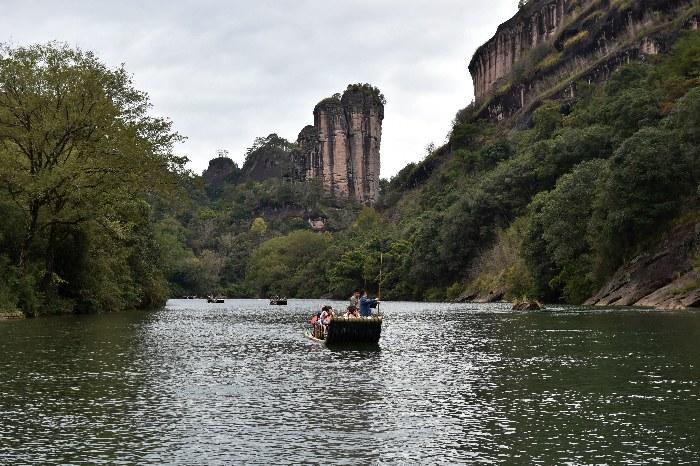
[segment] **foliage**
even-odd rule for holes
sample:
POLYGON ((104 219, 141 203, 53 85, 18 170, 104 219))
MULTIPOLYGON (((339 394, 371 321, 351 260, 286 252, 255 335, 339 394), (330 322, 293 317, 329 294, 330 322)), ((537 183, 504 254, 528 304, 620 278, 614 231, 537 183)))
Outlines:
MULTIPOLYGON (((390 299, 453 299, 464 293, 502 291, 507 297, 528 296, 575 303, 584 301, 622 263, 652 244, 677 216, 696 207, 700 170, 700 93, 698 89, 698 33, 682 37, 667 58, 621 68, 603 85, 578 83, 576 102, 544 101, 534 112, 527 128, 512 128, 509 121, 499 125, 479 120, 473 105, 457 113, 446 145, 430 148, 421 162, 409 164, 390 180, 381 183, 381 198, 374 211, 325 199, 321 187, 277 179, 227 183, 219 197, 198 203, 201 208, 162 220, 175 263, 168 275, 174 289, 199 290, 207 285, 196 278, 208 275, 209 287, 237 296, 265 296, 269 294, 346 297, 352 289, 365 287, 390 299), (326 233, 311 232, 307 219, 325 218, 326 233)), ((529 52, 518 65, 529 74, 555 51, 546 44, 529 52)), ((330 98, 337 105, 341 96, 330 98)), ((574 40, 585 40, 584 32, 574 40)))
POLYGON ((109 69, 91 53, 53 43, 19 48, 2 47, 0 61, 0 203, 14 221, 12 228, 5 232, 1 264, 11 286, 2 299, 14 302, 29 314, 52 309, 112 310, 127 307, 147 307, 163 302, 166 294, 162 277, 156 267, 158 258, 150 263, 144 262, 145 257, 157 255, 158 247, 152 240, 149 199, 169 195, 178 182, 186 159, 172 155, 172 147, 182 139, 173 132, 170 121, 150 116, 148 96, 133 87, 130 76, 123 68, 109 69))
POLYGON ((267 151, 277 149, 288 152, 295 148, 295 145, 274 133, 273 133, 265 137, 256 137, 251 147, 247 148, 245 155, 247 164, 252 154, 265 150, 267 151))
POLYGON ((358 83, 356 84, 350 84, 346 89, 346 93, 356 92, 360 92, 371 97, 377 103, 385 106, 387 102, 385 97, 378 88, 370 84, 364 83, 358 83))
POLYGON ((255 296, 268 296, 274 294, 287 296, 295 294, 302 290, 312 295, 321 295, 325 290, 317 285, 324 284, 313 276, 323 273, 324 268, 319 266, 321 262, 308 259, 322 257, 323 252, 327 249, 330 237, 326 235, 318 234, 308 231, 297 231, 285 236, 274 238, 262 244, 252 255, 246 274, 246 281, 247 287, 255 296))
POLYGON ((598 183, 600 177, 607 168, 607 162, 597 159, 578 164, 571 172, 561 176, 553 190, 542 192, 535 197, 529 206, 530 212, 527 238, 523 247, 523 251, 530 264, 535 264, 536 270, 546 265, 550 270, 542 269, 538 270, 539 284, 549 286, 537 290, 539 295, 562 292, 566 302, 581 303, 594 292, 594 281, 591 276, 592 264, 592 251, 590 237, 587 233, 593 209, 595 192, 592 188, 598 183), (559 271, 554 277, 552 271, 559 271))

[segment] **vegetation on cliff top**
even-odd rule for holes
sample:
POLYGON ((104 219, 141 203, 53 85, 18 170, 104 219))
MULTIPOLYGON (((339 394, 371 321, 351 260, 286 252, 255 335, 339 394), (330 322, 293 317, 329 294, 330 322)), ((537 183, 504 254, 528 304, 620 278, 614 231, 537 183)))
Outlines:
POLYGON ((366 83, 349 84, 348 86, 343 94, 337 93, 329 97, 323 99, 317 103, 316 108, 327 108, 341 105, 344 97, 355 94, 360 94, 369 97, 374 104, 384 106, 387 102, 385 97, 378 88, 366 83))

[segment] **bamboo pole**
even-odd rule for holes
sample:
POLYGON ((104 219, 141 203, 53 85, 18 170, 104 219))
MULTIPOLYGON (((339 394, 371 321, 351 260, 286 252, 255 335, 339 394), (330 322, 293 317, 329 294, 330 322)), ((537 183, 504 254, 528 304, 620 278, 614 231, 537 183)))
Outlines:
MULTIPOLYGON (((381 288, 382 278, 383 258, 383 254, 384 253, 380 252, 380 263, 379 276, 378 291, 377 300, 380 301, 381 299, 381 288)), ((379 316, 379 307, 380 303, 378 301, 377 306, 377 313, 379 316)))

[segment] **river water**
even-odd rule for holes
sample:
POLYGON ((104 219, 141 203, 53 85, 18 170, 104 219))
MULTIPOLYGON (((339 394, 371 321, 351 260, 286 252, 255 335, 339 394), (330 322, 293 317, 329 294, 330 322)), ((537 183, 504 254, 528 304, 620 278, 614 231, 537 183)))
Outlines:
POLYGON ((0 464, 349 464, 700 464, 700 312, 661 312, 638 310, 595 310, 569 307, 541 313, 513 313, 503 304, 481 305, 382 303, 385 323, 379 350, 332 351, 303 337, 304 324, 311 309, 320 308, 321 301, 290 300, 288 307, 272 307, 259 300, 232 300, 216 305, 202 301, 172 300, 165 310, 147 313, 131 312, 93 316, 70 316, 0 323, 0 464))

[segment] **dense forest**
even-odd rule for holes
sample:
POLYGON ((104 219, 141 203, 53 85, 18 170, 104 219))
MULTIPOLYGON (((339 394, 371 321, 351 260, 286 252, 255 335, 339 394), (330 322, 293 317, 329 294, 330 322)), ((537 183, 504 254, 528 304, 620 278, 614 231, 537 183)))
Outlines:
POLYGON ((390 180, 382 180, 380 201, 371 207, 327 198, 319 184, 281 177, 261 178, 253 175, 256 160, 288 154, 295 145, 274 134, 254 140, 242 167, 232 164, 223 178, 207 179, 184 170, 186 159, 173 154, 179 139, 168 120, 150 117, 148 97, 134 88, 125 69, 108 69, 93 54, 55 44, 3 49, 0 64, 0 198, 0 308, 24 310, 25 314, 103 311, 160 306, 168 296, 222 294, 231 297, 264 297, 274 293, 294 297, 346 296, 353 288, 381 289, 383 299, 446 300, 500 289, 507 299, 525 295, 553 302, 580 303, 592 295, 622 264, 656 245, 672 227, 699 221, 700 164, 700 31, 684 32, 668 53, 624 66, 602 84, 579 82, 575 99, 542 101, 524 118, 493 122, 483 118, 474 104, 457 113, 444 145, 430 148, 421 162, 408 165, 390 180))

